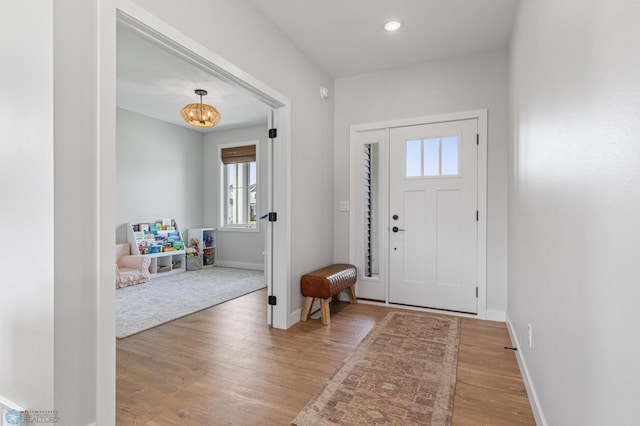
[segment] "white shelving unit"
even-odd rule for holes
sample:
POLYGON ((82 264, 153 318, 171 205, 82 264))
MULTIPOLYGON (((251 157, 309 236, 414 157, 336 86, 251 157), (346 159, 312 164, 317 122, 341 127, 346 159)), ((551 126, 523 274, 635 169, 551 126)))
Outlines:
POLYGON ((193 238, 198 239, 199 248, 203 253, 203 267, 215 266, 217 263, 217 250, 216 245, 217 241, 216 230, 215 228, 190 228, 187 233, 188 237, 186 243, 188 246, 193 238))
MULTIPOLYGON (((141 231, 134 232, 133 226, 141 224, 127 224, 127 241, 130 246, 130 250, 131 254, 138 255, 143 254, 147 256, 152 260, 149 269, 152 276, 165 276, 186 271, 186 267, 185 249, 178 250, 164 251, 157 253, 141 253, 140 248, 145 241, 152 241, 149 239, 140 238, 145 232, 141 231)), ((159 232, 163 233, 176 232, 178 240, 184 242, 178 226, 172 219, 173 230, 163 230, 159 232)), ((156 221, 154 222, 141 222, 147 224, 163 223, 161 221, 156 221)))

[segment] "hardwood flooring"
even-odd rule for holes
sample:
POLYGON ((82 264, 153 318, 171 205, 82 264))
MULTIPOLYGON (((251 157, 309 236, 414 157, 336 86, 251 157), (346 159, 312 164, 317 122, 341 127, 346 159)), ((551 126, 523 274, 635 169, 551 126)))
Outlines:
MULTIPOLYGON (((266 327, 266 289, 248 295, 121 340, 117 340, 117 425, 288 425, 341 363, 376 324, 393 308, 337 302, 331 304, 331 326, 323 327, 318 319, 299 323, 287 330, 277 330, 266 327)), ((503 348, 511 345, 505 325, 501 323, 462 318, 453 419, 453 425, 535 425, 514 353, 503 348)))

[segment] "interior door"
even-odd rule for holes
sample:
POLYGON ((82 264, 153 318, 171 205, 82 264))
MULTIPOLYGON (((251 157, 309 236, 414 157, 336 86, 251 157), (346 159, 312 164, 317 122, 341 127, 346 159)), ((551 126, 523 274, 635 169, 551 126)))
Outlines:
POLYGON ((478 178, 477 119, 395 128, 390 130, 389 203, 389 245, 389 302, 394 303, 472 313, 477 313, 477 298, 478 178))

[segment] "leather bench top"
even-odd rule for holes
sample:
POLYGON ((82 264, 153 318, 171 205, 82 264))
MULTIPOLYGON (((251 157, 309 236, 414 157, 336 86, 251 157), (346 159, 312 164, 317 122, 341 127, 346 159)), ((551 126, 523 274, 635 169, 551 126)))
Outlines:
POLYGON ((301 289, 303 296, 310 297, 314 297, 326 299, 355 284, 357 280, 357 270, 354 265, 346 264, 332 264, 306 274, 301 278, 301 289))

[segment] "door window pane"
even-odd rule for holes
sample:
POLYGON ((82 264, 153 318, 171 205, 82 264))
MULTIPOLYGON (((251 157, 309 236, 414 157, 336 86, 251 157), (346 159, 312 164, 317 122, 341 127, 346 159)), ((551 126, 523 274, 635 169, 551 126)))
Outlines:
POLYGON ((406 146, 406 177, 424 177, 455 176, 459 174, 459 135, 449 136, 416 140, 408 140, 405 142, 406 146))
POLYGON ((440 142, 439 138, 433 138, 431 139, 426 139, 423 141, 424 147, 424 156, 423 163, 424 171, 423 176, 438 176, 440 173, 439 167, 440 163, 439 142, 440 142))
POLYGON ((422 158, 422 140, 407 140, 406 143, 406 177, 417 177, 422 176, 422 170, 421 166, 422 158))
POLYGON ((458 175, 458 164, 459 166, 458 153, 459 148, 458 145, 458 136, 451 136, 447 137, 442 137, 442 168, 441 175, 458 175))

